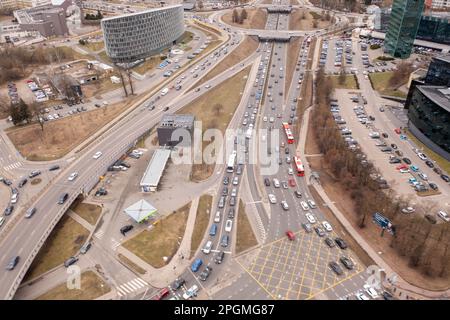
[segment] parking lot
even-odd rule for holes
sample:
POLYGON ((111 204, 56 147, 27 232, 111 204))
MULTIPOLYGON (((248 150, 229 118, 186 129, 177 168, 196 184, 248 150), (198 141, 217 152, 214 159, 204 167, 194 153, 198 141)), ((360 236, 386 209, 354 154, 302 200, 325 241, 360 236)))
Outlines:
POLYGON ((351 251, 341 249, 337 247, 330 248, 323 240, 314 233, 307 233, 303 230, 295 233, 296 240, 292 241, 285 237, 264 245, 255 259, 250 265, 243 263, 253 252, 240 256, 237 261, 262 288, 274 299, 304 300, 314 298, 314 296, 355 276, 364 271, 351 251), (353 260, 355 266, 353 270, 346 270, 338 260, 344 255, 353 260), (343 270, 344 274, 339 276, 331 270, 328 264, 332 261, 338 262, 343 270))

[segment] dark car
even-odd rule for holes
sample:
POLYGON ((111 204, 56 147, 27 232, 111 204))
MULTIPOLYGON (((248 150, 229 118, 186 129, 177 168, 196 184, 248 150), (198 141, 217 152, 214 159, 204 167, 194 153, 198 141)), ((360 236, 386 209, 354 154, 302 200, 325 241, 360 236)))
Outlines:
POLYGON ((394 298, 392 294, 386 291, 384 291, 382 295, 383 295, 384 300, 394 300, 394 298))
POLYGON ((302 196, 302 195, 297 189, 296 191, 295 189, 294 194, 297 198, 301 198, 302 196))
POLYGON ((12 183, 12 181, 8 179, 4 179, 3 182, 5 185, 10 186, 12 183))
POLYGON ((18 256, 16 256, 12 258, 6 267, 7 270, 13 270, 17 265, 20 259, 20 257, 18 256))
POLYGON ((388 134, 386 133, 382 133, 382 135, 384 138, 388 138, 388 134))
POLYGON ((335 241, 338 246, 342 249, 346 249, 348 246, 345 241, 341 238, 335 238, 335 241))
POLYGON ((402 159, 406 164, 410 165, 412 163, 410 159, 405 157, 402 159))
POLYGON ((315 232, 316 232, 319 237, 324 237, 325 235, 325 233, 323 229, 319 227, 314 227, 315 232))
POLYGON ((29 181, 27 180, 29 179, 25 178, 23 179, 19 182, 18 187, 21 188, 29 181))
POLYGON ((302 227, 304 228, 307 233, 311 233, 312 231, 312 226, 308 223, 302 223, 302 227))
POLYGON ((352 270, 354 268, 354 264, 352 260, 347 257, 343 256, 340 258, 340 262, 349 270, 352 270))
POLYGON ((185 279, 181 278, 177 278, 171 285, 171 289, 175 291, 182 287, 186 282, 185 279))
POLYGON ((392 143, 391 145, 392 149, 396 149, 394 150, 398 149, 398 146, 396 144, 392 143))
POLYGON ((74 256, 71 257, 64 262, 64 266, 67 268, 72 265, 78 261, 78 258, 76 257, 72 257, 74 256))
POLYGON ((265 187, 266 186, 270 186, 270 180, 268 178, 264 178, 265 187))
POLYGON ((438 190, 438 186, 434 183, 430 182, 429 185, 430 188, 434 190, 438 190))
POLYGON ((228 217, 229 219, 233 219, 235 215, 235 210, 234 208, 230 208, 228 212, 228 217))
POLYGON ((50 167, 49 170, 50 171, 54 171, 60 169, 60 166, 58 165, 54 165, 50 167))
POLYGON ((221 246, 224 247, 228 247, 229 241, 229 236, 227 235, 223 235, 221 241, 221 246))
POLYGON ((120 233, 125 236, 127 232, 131 231, 134 228, 133 225, 125 225, 127 226, 123 226, 120 230, 120 233))
POLYGON ((436 174, 441 175, 442 174, 442 170, 440 168, 436 167, 434 167, 433 170, 436 174))
POLYGON ((444 174, 441 174, 440 176, 445 182, 449 182, 450 181, 450 177, 444 174))
POLYGON ((108 194, 107 190, 104 188, 102 187, 100 188, 96 191, 95 196, 103 196, 108 194))
POLYGON ((343 275, 343 273, 344 273, 342 269, 335 261, 329 263, 329 267, 338 275, 343 275))
POLYGON ((204 270, 200 273, 199 278, 202 281, 206 281, 210 274, 211 274, 212 270, 212 268, 208 266, 206 266, 204 270))
POLYGON ((221 264, 223 260, 225 255, 224 251, 219 251, 216 255, 214 259, 214 262, 217 264, 221 264))
POLYGON ((224 187, 222 190, 222 194, 223 196, 227 196, 228 194, 228 187, 224 187))
POLYGON ((400 150, 395 150, 395 154, 399 156, 400 157, 404 156, 403 155, 403 152, 400 150))
POLYGON ((425 161, 425 162, 428 167, 433 168, 434 168, 434 165, 432 161, 428 160, 425 161))
POLYGON ((4 211, 4 215, 7 216, 8 216, 13 212, 14 208, 14 206, 13 205, 9 205, 4 211))
POLYGON ((164 111, 168 111, 169 109, 169 107, 166 107, 162 110, 164 111))
POLYGON ((68 198, 69 194, 68 196, 68 193, 63 193, 60 197, 58 201, 58 205, 59 203, 60 205, 65 203, 65 202, 68 198))
POLYGON ((390 158, 389 163, 394 164, 401 163, 401 160, 399 158, 395 157, 391 159, 390 158))
POLYGON ((223 184, 226 185, 230 184, 229 183, 229 177, 227 176, 225 176, 223 180, 223 184))
POLYGON ((428 214, 426 214, 425 217, 431 224, 436 224, 437 222, 436 218, 432 215, 428 214))
POLYGON ((332 239, 328 237, 324 240, 325 242, 330 248, 335 247, 335 243, 334 243, 333 239, 332 239))

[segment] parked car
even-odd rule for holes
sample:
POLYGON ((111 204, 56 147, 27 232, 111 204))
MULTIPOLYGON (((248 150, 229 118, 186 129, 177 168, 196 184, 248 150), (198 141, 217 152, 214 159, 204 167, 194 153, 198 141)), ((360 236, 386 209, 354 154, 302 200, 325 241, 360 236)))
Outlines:
POLYGON ((131 231, 134 227, 133 225, 127 225, 123 226, 120 230, 120 233, 124 236, 125 236, 127 232, 131 231))
POLYGON ((170 285, 171 289, 175 291, 182 287, 186 282, 185 279, 184 279, 180 277, 181 278, 178 278, 170 285))
POLYGON ((286 230, 286 236, 287 236, 289 240, 294 241, 295 239, 295 235, 292 231, 288 230, 287 232, 286 230))
POLYGON ((322 228, 318 227, 315 227, 314 229, 319 237, 324 237, 325 235, 325 233, 322 228))
POLYGON ((446 212, 441 210, 442 211, 438 211, 437 215, 443 220, 447 222, 449 222, 450 221, 450 217, 449 216, 446 212))
POLYGON ((71 257, 64 262, 64 266, 67 268, 72 265, 78 261, 78 258, 73 256, 71 257))
POLYGON ((80 253, 82 254, 86 254, 89 249, 90 249, 92 245, 91 242, 88 242, 84 244, 80 249, 80 253))
POLYGON ((344 273, 342 269, 336 262, 333 261, 329 263, 329 267, 338 275, 343 275, 343 273, 344 273))
POLYGON ((221 264, 224 258, 225 254, 225 252, 223 251, 219 251, 216 255, 214 259, 214 262, 217 264, 221 264))
POLYGON ((345 256, 342 256, 340 259, 341 262, 344 266, 346 268, 349 270, 352 270, 354 268, 354 264, 352 260, 349 258, 345 256))
POLYGON ((312 226, 308 223, 302 223, 302 227, 304 228, 307 233, 311 233, 313 229, 312 230, 312 226))
POLYGON ((348 246, 345 241, 341 238, 335 238, 335 241, 338 246, 342 249, 346 249, 348 246))
POLYGON ((191 271, 194 272, 194 273, 198 271, 200 267, 203 263, 203 261, 201 259, 197 258, 193 263, 191 266, 191 271))
POLYGON ((335 247, 335 244, 332 238, 327 237, 324 241, 330 248, 335 247))

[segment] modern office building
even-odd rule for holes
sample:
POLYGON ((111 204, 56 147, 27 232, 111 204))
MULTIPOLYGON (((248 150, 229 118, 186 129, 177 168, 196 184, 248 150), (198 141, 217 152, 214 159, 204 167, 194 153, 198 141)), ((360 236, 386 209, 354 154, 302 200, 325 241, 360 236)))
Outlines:
POLYGON ((160 124, 157 129, 158 140, 160 146, 174 146, 182 143, 183 146, 190 146, 192 141, 186 141, 182 137, 187 137, 188 136, 192 139, 192 135, 194 127, 194 116, 189 114, 167 114, 162 117, 160 124))
POLYGON ((450 88, 446 86, 438 86, 418 85, 414 87, 411 100, 408 107, 408 128, 421 142, 425 144, 431 149, 445 158, 450 161, 450 88))
POLYGON ((425 82, 427 85, 444 86, 450 87, 450 54, 446 54, 448 55, 444 55, 433 57, 431 62, 429 66, 427 74, 425 78, 425 82))
POLYGON ((431 8, 434 9, 450 9, 450 0, 431 0, 431 8))
POLYGON ((424 0, 394 0, 392 7, 391 15, 388 29, 386 34, 384 51, 392 56, 404 59, 410 56, 414 41, 416 37, 424 5, 424 0))
POLYGON ((418 39, 434 42, 442 43, 446 44, 450 44, 450 15, 445 16, 445 15, 438 16, 436 15, 427 14, 422 16, 419 25, 418 31, 416 37, 418 39))
POLYGON ((160 52, 164 49, 173 45, 183 35, 185 28, 183 18, 183 5, 170 6, 117 16, 103 19, 101 25, 104 35, 107 55, 116 63, 130 63, 138 60, 143 59, 160 52))

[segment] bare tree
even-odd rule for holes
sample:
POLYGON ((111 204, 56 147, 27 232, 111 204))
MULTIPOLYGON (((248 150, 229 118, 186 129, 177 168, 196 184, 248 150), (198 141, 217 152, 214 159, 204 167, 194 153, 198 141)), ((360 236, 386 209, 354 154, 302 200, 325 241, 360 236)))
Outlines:
POLYGON ((117 71, 121 80, 121 81, 126 98, 127 96, 128 98, 128 93, 124 79, 122 72, 120 68, 116 66, 117 71))
POLYGON ((134 90, 132 81, 131 77, 131 73, 130 69, 127 69, 126 71, 128 78, 129 86, 130 84, 131 95, 134 95, 134 90))

